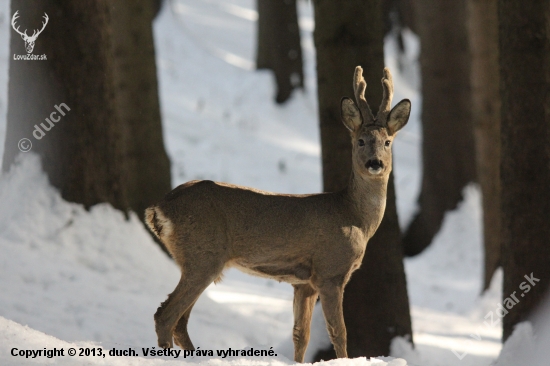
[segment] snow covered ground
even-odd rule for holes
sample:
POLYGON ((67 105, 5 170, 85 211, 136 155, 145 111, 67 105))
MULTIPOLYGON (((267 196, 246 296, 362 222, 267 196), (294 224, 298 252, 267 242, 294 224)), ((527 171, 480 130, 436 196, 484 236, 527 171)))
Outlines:
MULTIPOLYGON (((157 247, 134 215, 128 220, 108 205, 98 205, 88 212, 79 205, 63 201, 42 172, 38 157, 28 152, 9 173, 0 175, 0 365, 18 365, 30 362, 67 364, 154 365, 169 362, 174 357, 142 357, 142 349, 156 346, 153 317, 156 308, 174 288, 180 276, 177 268, 157 247), (13 347, 20 349, 99 347, 104 351, 135 349, 141 357, 67 357, 27 359, 10 355, 13 347)), ((317 116, 312 13, 309 3, 300 2, 300 20, 306 69, 306 91, 296 93, 284 107, 273 104, 274 87, 271 73, 253 71, 256 14, 253 0, 170 0, 154 24, 165 141, 172 163, 173 186, 192 179, 214 179, 289 194, 321 191, 320 151, 317 116)), ((501 272, 496 275, 489 291, 480 297, 482 260, 480 195, 477 186, 469 186, 461 207, 447 215, 442 229, 429 249, 420 256, 405 261, 412 310, 415 350, 403 339, 394 340, 391 356, 405 359, 362 359, 330 361, 328 365, 406 365, 468 365, 490 365, 500 353, 500 324, 492 328, 484 325, 485 315, 500 303, 501 272)), ((277 357, 186 357, 186 362, 214 365, 292 365, 292 286, 229 271, 221 284, 209 286, 194 308, 189 325, 192 342, 203 350, 248 349, 274 349, 277 357)), ((395 141, 395 169, 400 222, 404 227, 414 212, 420 180, 420 99, 415 59, 419 42, 410 34, 406 36, 408 61, 400 72, 391 40, 386 41, 386 63, 394 74, 396 100, 411 98, 414 110, 409 123, 395 141)), ((9 0, 0 0, 0 143, 3 147, 5 132, 10 27, 9 0)), ((316 308, 308 357, 329 344, 321 312, 316 308)))

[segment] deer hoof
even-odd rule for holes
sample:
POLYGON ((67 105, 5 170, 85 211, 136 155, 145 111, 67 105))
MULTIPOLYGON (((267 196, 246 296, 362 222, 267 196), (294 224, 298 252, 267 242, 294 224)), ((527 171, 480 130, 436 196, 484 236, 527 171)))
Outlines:
POLYGON ((184 350, 195 350, 195 349, 189 337, 178 337, 178 335, 174 335, 174 341, 177 346, 184 350))
POLYGON ((157 330, 158 346, 164 349, 169 348, 173 348, 173 341, 171 332, 158 332, 157 330))
POLYGON ((158 343, 159 347, 164 348, 162 349, 173 348, 173 345, 172 340, 168 341, 161 341, 159 338, 158 343))

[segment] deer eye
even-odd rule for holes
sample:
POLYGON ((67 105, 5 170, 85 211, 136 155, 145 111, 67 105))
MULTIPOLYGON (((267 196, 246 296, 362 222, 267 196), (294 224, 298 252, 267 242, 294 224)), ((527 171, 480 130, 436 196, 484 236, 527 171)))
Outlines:
POLYGON ((386 139, 385 144, 386 147, 390 146, 390 142, 391 143, 388 139, 387 141, 386 139))
POLYGON ((363 139, 359 139, 358 141, 358 145, 360 146, 364 146, 365 145, 365 141, 363 139))

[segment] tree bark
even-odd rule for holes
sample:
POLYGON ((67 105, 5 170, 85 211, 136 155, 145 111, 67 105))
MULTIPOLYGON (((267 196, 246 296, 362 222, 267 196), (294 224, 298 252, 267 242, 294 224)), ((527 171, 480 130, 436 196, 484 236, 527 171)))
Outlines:
POLYGON ((423 170, 421 192, 418 200, 419 210, 406 230, 403 238, 406 255, 410 256, 418 254, 428 246, 441 227, 446 211, 454 209, 461 200, 463 188, 470 182, 475 181, 476 173, 475 150, 471 109, 469 48, 466 27, 466 0, 449 1, 427 0, 415 1, 416 27, 421 40, 421 50, 420 59, 422 79, 422 122, 423 140, 422 144, 423 170))
POLYGON ((257 5, 259 17, 258 21, 257 54, 256 69, 269 69, 273 70, 277 86, 276 103, 283 103, 290 98, 293 88, 304 88, 303 75, 303 66, 296 0, 257 0, 257 5))
MULTIPOLYGON (((154 8, 149 0, 82 1, 71 3, 67 2, 43 1, 38 7, 33 0, 13 0, 12 13, 19 10, 21 28, 39 29, 45 11, 50 19, 42 34, 37 39, 34 54, 46 54, 48 61, 29 61, 11 60, 8 91, 8 120, 3 169, 8 170, 20 152, 17 145, 20 138, 29 138, 33 144, 32 151, 41 155, 43 167, 53 186, 58 187, 65 200, 82 203, 87 207, 106 201, 121 210, 134 209, 142 218, 144 209, 170 190, 170 164, 163 145, 151 23, 154 16, 154 8), (61 118, 51 128, 46 120, 53 111, 61 118), (63 103, 70 109, 62 117, 57 108, 63 103), (38 128, 43 130, 36 139, 32 132, 38 128)), ((22 39, 16 35, 11 38, 11 54, 25 53, 22 39)))
POLYGON ((483 215, 484 268, 483 289, 488 289, 493 275, 500 264, 500 107, 499 84, 500 80, 498 54, 498 27, 497 0, 468 0, 467 6, 468 14, 468 28, 471 54, 472 116, 476 149, 477 175, 482 193, 483 215))
POLYGON ((503 319, 503 337, 504 341, 511 335, 514 325, 526 319, 544 297, 550 278, 550 226, 548 222, 550 215, 550 196, 547 191, 550 186, 550 92, 550 1, 508 1, 498 0, 500 68, 502 112, 501 129, 501 179, 502 231, 501 238, 504 279, 503 295, 505 299, 515 292, 519 300, 503 319), (533 285, 524 277, 532 275, 541 281, 533 285), (531 285, 528 293, 522 288, 522 284, 531 285))
POLYGON ((151 2, 150 3, 153 8, 153 18, 157 18, 156 17, 160 12, 162 10, 163 4, 163 0, 151 0, 151 2))
POLYGON ((122 124, 123 132, 124 161, 127 167, 126 191, 129 207, 136 212, 143 222, 145 209, 163 197, 171 189, 170 161, 164 148, 158 91, 152 23, 155 13, 150 0, 113 0, 109 2, 112 21, 112 31, 114 79, 117 119, 122 124))
MULTIPOLYGON (((108 7, 106 0, 69 2, 43 1, 38 7, 34 1, 14 0, 12 4, 12 15, 17 9, 25 25, 21 28, 39 29, 45 11, 49 15, 49 22, 36 41, 35 54, 47 54, 47 61, 30 61, 10 60, 10 70, 8 92, 8 123, 3 168, 8 169, 19 152, 17 145, 20 138, 29 138, 33 144, 32 150, 42 156, 42 163, 52 185, 59 188, 65 200, 82 203, 87 207, 102 202, 109 202, 115 207, 123 210, 128 207, 125 190, 121 127, 116 112, 111 51, 110 23, 108 7), (41 121, 46 128, 42 127, 44 135, 40 139, 33 137, 33 131, 41 121), (61 118, 47 131, 49 124, 45 120, 55 111, 54 118, 61 118), (56 105, 66 114, 57 111, 56 105)), ((14 34, 11 39, 10 47, 13 55, 24 53, 22 39, 14 34)))
MULTIPOLYGON (((337 191, 346 187, 351 173, 351 145, 349 133, 342 124, 340 116, 340 101, 343 96, 353 95, 352 81, 355 66, 362 65, 367 83, 366 98, 375 114, 382 96, 381 76, 384 65, 382 4, 380 0, 335 2, 330 0, 314 0, 316 26, 314 36, 317 53, 317 73, 324 191, 337 191)), ((412 336, 411 324, 405 274, 402 259, 402 246, 397 218, 393 178, 390 178, 385 216, 378 230, 368 243, 361 269, 355 272, 346 288, 344 298, 344 316, 348 334, 348 353, 350 357, 384 355, 389 354, 391 339, 397 336, 412 336)), ((336 357, 331 349, 317 353, 316 360, 336 357)))
POLYGON ((401 24, 405 27, 409 28, 412 32, 417 33, 417 29, 416 22, 415 12, 414 8, 415 0, 396 0, 398 9, 399 17, 401 24))

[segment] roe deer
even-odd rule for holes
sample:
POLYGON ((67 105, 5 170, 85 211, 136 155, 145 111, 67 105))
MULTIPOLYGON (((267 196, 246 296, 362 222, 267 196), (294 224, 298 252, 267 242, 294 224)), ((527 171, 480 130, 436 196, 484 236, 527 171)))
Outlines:
POLYGON ((361 264, 367 243, 379 226, 385 210, 388 179, 392 168, 391 144, 396 134, 408 121, 411 105, 408 99, 403 100, 390 110, 393 93, 393 85, 389 69, 384 69, 382 102, 378 114, 374 117, 364 96, 366 83, 362 75, 362 68, 358 66, 355 71, 353 84, 357 106, 349 97, 341 100, 341 119, 352 135, 352 171, 348 186, 340 192, 302 195, 276 194, 245 187, 209 181, 191 181, 172 190, 162 201, 146 210, 146 222, 153 233, 162 241, 181 269, 181 278, 175 289, 161 305, 154 316, 159 347, 173 348, 172 338, 183 349, 195 349, 186 330, 190 313, 200 294, 214 281, 220 280, 224 268, 235 267, 247 273, 290 283, 294 286, 293 321, 294 361, 303 362, 310 335, 311 318, 316 298, 320 297, 328 332, 338 358, 347 357, 346 332, 342 310, 344 288, 351 275, 361 264))

